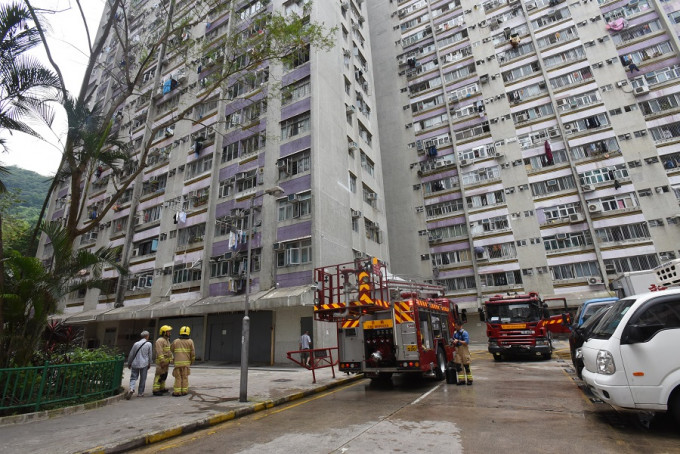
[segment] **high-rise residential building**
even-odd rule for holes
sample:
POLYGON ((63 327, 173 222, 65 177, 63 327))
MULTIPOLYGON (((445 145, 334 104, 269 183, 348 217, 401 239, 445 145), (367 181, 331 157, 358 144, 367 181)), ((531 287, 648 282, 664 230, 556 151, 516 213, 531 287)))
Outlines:
MULTIPOLYGON (((622 272, 649 268, 680 254, 680 62, 679 58, 680 4, 655 1, 474 1, 318 0, 306 9, 304 0, 232 1, 234 7, 186 30, 187 44, 204 53, 192 59, 177 51, 161 52, 159 65, 147 71, 136 93, 122 106, 116 128, 137 147, 148 138, 149 125, 164 123, 179 108, 203 96, 190 121, 179 121, 154 136, 151 162, 99 229, 80 239, 80 247, 123 246, 131 271, 116 299, 117 273, 108 269, 112 292, 90 291, 71 295, 59 305, 67 322, 82 325, 89 342, 127 347, 143 327, 189 325, 202 359, 236 361, 240 355, 241 322, 246 292, 247 250, 251 250, 250 273, 251 361, 283 363, 304 329, 313 330, 317 347, 335 345, 334 327, 313 324, 313 268, 372 256, 386 261, 395 275, 441 283, 461 307, 474 312, 489 294, 537 291, 544 297, 565 296, 573 303, 608 293, 610 279, 622 272), (265 65, 249 79, 205 98, 205 82, 230 49, 206 46, 220 36, 247 29, 252 20, 272 12, 309 14, 311 20, 337 29, 336 44, 329 52, 303 48, 290 65, 265 65)), ((202 4, 197 1, 135 2, 130 37, 142 41, 168 20, 168 5, 175 2, 174 16, 202 4)), ((111 36, 106 60, 90 80, 98 100, 112 97, 112 67, 125 60, 111 36)), ((104 166, 92 179, 86 208, 94 214, 113 192, 116 177, 104 166)), ((51 199, 49 219, 59 220, 70 197, 65 182, 51 199)), ((41 244, 39 257, 50 256, 50 244, 41 244)))

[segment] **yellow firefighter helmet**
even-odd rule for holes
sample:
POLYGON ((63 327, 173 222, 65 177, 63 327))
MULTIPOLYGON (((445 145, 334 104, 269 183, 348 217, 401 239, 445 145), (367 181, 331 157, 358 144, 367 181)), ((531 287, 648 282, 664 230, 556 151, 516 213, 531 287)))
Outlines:
POLYGON ((190 336, 191 329, 187 326, 184 326, 180 328, 179 334, 182 335, 190 336))
POLYGON ((160 328, 159 333, 160 334, 158 335, 163 336, 171 331, 172 331, 172 327, 168 325, 164 325, 160 328))

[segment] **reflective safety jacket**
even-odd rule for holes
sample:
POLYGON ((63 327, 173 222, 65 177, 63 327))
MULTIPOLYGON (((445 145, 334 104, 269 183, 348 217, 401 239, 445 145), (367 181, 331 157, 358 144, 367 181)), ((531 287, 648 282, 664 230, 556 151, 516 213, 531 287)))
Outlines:
POLYGON ((156 340, 155 344, 156 364, 161 366, 169 364, 172 360, 171 346, 169 340, 165 337, 160 337, 156 340))
POLYGON ((180 338, 175 340, 174 340, 171 346, 171 351, 174 356, 174 363, 175 367, 191 366, 195 359, 195 349, 193 339, 180 338))

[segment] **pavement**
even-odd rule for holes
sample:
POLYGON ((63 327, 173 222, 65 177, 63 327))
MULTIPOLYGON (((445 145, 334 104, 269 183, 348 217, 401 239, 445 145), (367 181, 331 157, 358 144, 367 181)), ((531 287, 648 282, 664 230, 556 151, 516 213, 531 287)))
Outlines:
MULTIPOLYGON (((247 394, 248 402, 239 403, 240 385, 240 367, 206 363, 192 366, 187 397, 172 397, 170 393, 160 396, 152 396, 154 368, 149 369, 144 397, 135 396, 126 401, 123 394, 90 404, 14 417, 0 418, 0 450, 3 454, 26 453, 118 453, 141 447, 179 435, 206 428, 236 418, 302 398, 362 378, 361 375, 347 375, 335 369, 335 379, 330 368, 316 369, 316 383, 313 383, 312 371, 299 366, 289 367, 249 367, 247 394)), ((130 372, 126 367, 122 384, 127 392, 130 372)), ((166 385, 171 388, 174 380, 170 373, 166 385)))
MULTIPOLYGON (((188 396, 174 397, 169 393, 162 396, 152 396, 154 366, 149 370, 144 397, 133 396, 129 401, 124 399, 125 393, 99 401, 62 409, 0 418, 0 452, 4 454, 24 453, 47 454, 100 453, 115 453, 124 452, 208 427, 321 392, 362 378, 362 375, 347 375, 335 369, 335 378, 330 368, 316 369, 316 384, 311 370, 298 366, 249 367, 247 402, 239 403, 240 385, 240 367, 215 363, 202 363, 191 367, 188 396)), ((475 355, 485 355, 486 343, 471 343, 470 348, 475 355)), ((129 369, 125 368, 122 384, 127 392, 129 385, 129 369)), ((174 380, 170 373, 166 385, 171 388, 174 380)))

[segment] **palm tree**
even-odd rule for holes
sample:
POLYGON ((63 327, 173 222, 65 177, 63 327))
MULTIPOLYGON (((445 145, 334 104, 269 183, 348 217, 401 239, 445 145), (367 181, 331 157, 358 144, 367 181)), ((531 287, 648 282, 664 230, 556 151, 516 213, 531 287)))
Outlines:
POLYGON ((59 223, 42 224, 41 229, 50 239, 53 250, 53 262, 47 267, 36 258, 23 256, 15 251, 10 251, 6 260, 5 282, 3 292, 0 296, 5 303, 5 326, 4 335, 0 337, 0 368, 29 365, 47 324, 47 315, 55 313, 57 302, 71 292, 87 288, 106 288, 106 280, 101 277, 104 267, 112 267, 122 274, 126 273, 117 262, 119 248, 101 248, 95 251, 81 250, 74 250, 65 230, 59 223))
MULTIPOLYGON (((45 67, 36 59, 25 53, 41 43, 38 29, 31 25, 31 13, 22 3, 10 3, 0 7, 0 131, 20 132, 39 137, 38 133, 27 123, 27 119, 38 119, 50 125, 54 117, 48 94, 61 86, 59 79, 55 73, 45 67)), ((0 148, 7 152, 5 140, 0 138, 0 148)))

